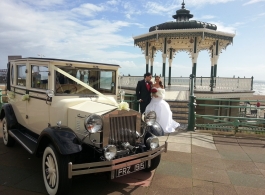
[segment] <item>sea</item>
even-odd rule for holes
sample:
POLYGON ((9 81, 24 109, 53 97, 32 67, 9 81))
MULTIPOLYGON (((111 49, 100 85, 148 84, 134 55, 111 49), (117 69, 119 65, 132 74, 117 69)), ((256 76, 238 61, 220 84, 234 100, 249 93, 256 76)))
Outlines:
MULTIPOLYGON (((254 95, 265 95, 265 80, 254 80, 253 83, 253 87, 254 95)), ((111 89, 111 80, 113 79, 109 78, 105 78, 101 80, 101 87, 107 89, 111 89)), ((0 86, 4 86, 6 84, 0 84, 0 86)))
POLYGON ((265 80, 257 80, 255 81, 254 79, 253 84, 253 91, 255 91, 254 95, 265 95, 265 80))

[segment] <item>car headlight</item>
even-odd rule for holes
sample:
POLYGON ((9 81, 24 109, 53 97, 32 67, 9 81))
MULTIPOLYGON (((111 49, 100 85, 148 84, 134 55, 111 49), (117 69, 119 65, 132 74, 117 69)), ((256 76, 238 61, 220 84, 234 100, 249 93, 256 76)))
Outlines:
POLYGON ((149 137, 148 139, 147 137, 146 143, 151 149, 155 149, 155 148, 159 147, 159 139, 156 137, 149 137))
POLYGON ((105 147, 104 150, 104 155, 107 160, 111 160, 116 156, 117 150, 116 146, 114 145, 109 145, 105 147))
POLYGON ((164 136, 164 132, 160 124, 156 122, 151 126, 149 126, 149 129, 150 133, 156 136, 164 136))
POLYGON ((99 115, 93 114, 89 116, 85 119, 84 124, 86 130, 90 133, 95 133, 99 132, 102 128, 103 124, 103 120, 102 119, 99 115))
POLYGON ((156 121, 156 113, 153 111, 149 111, 151 112, 145 113, 144 118, 144 120, 148 126, 153 125, 156 121))

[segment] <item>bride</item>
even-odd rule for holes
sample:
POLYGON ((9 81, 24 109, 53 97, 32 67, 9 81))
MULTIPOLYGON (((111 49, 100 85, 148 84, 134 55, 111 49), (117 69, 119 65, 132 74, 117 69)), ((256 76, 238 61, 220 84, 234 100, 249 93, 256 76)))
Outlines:
POLYGON ((181 125, 180 124, 173 120, 172 117, 172 112, 171 112, 169 104, 164 100, 165 94, 165 90, 159 76, 156 76, 155 79, 155 84, 153 84, 153 87, 151 91, 152 95, 152 99, 151 101, 146 108, 145 112, 154 111, 156 112, 157 118, 156 120, 161 126, 164 131, 164 133, 169 133, 174 132, 177 127, 181 125))

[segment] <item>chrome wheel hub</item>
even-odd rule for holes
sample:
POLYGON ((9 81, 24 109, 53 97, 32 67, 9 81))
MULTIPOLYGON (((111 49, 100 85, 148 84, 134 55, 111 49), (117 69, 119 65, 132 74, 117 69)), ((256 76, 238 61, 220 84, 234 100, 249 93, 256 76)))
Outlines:
POLYGON ((54 188, 56 184, 57 174, 56 167, 54 159, 52 155, 47 155, 45 163, 45 171, 47 182, 51 188, 54 188))
POLYGON ((3 138, 6 143, 8 140, 8 136, 7 127, 5 122, 3 122, 3 138))

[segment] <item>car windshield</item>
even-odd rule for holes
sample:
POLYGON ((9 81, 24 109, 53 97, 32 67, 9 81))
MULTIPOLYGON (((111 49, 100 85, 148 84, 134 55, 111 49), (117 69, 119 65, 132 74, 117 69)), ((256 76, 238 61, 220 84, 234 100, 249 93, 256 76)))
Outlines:
MULTIPOLYGON (((66 72, 72 76, 85 83, 96 90, 103 94, 114 94, 116 93, 115 80, 116 78, 115 71, 110 70, 88 69, 81 68, 75 67, 58 67, 62 70, 66 72)), ((70 95, 74 95, 78 94, 83 95, 96 95, 95 93, 64 75, 56 71, 55 80, 55 88, 56 94, 60 95, 61 94, 66 95, 66 94, 70 95)))

